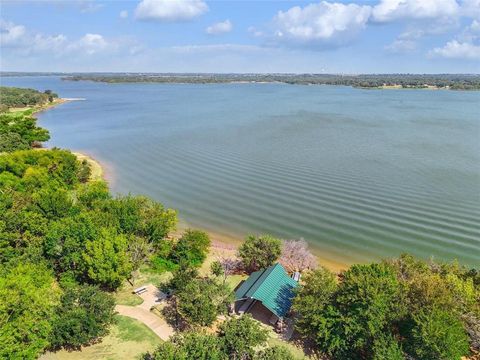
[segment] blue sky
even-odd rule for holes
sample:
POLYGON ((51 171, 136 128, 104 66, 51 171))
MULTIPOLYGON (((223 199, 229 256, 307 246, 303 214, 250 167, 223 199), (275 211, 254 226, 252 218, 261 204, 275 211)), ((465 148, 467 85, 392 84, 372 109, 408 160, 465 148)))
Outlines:
POLYGON ((224 1, 190 0, 142 0, 130 1, 70 0, 2 1, 0 16, 1 54, 1 70, 6 71, 119 71, 140 72, 206 72, 377 73, 480 73, 480 0, 411 0, 331 1, 224 1))

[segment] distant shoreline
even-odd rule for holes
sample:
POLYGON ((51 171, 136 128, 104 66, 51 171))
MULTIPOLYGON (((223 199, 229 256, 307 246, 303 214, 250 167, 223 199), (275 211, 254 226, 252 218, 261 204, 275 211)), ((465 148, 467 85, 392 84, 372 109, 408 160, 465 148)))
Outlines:
POLYGON ((256 84, 316 85, 347 86, 360 89, 383 89, 456 90, 461 91, 480 90, 480 75, 470 74, 372 74, 347 75, 327 74, 210 74, 194 73, 190 74, 156 73, 105 73, 103 74, 65 74, 61 79, 65 81, 88 81, 112 84, 142 83, 149 84, 256 84))

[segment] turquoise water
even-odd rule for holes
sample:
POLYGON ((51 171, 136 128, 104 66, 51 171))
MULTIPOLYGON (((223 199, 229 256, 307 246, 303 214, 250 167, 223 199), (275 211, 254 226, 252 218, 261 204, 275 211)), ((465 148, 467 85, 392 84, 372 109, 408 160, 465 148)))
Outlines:
POLYGON ((200 226, 226 235, 243 236, 248 233, 270 233, 283 238, 304 238, 326 257, 341 262, 368 261, 409 252, 425 258, 432 256, 447 260, 455 258, 468 265, 478 266, 480 260, 480 92, 429 91, 423 90, 368 90, 328 86, 299 86, 276 84, 232 84, 210 85, 173 84, 106 84, 87 82, 65 82, 55 77, 2 78, 2 84, 55 90, 63 97, 79 97, 87 100, 65 104, 40 115, 40 124, 50 130, 52 138, 48 145, 84 151, 98 157, 111 168, 112 187, 115 192, 145 194, 179 210, 182 218, 193 226, 200 226))

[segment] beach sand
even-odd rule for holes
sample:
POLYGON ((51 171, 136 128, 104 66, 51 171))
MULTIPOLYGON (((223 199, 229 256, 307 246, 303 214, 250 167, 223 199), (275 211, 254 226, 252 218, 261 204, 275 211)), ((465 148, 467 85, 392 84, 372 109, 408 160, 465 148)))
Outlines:
POLYGON ((86 160, 90 167, 91 170, 90 179, 88 180, 93 181, 104 180, 104 171, 102 165, 96 160, 90 156, 83 153, 77 152, 72 152, 77 158, 80 162, 86 160))
MULTIPOLYGON (((195 228, 207 232, 211 240, 211 253, 217 255, 223 253, 226 255, 235 255, 238 248, 242 243, 248 234, 242 237, 223 234, 210 229, 206 229, 196 226, 189 226, 186 222, 181 220, 175 232, 171 233, 171 236, 178 238, 187 228, 195 228)), ((339 273, 347 269, 350 265, 346 263, 342 263, 331 259, 326 253, 311 248, 312 253, 316 256, 319 265, 324 267, 335 273, 339 273)))

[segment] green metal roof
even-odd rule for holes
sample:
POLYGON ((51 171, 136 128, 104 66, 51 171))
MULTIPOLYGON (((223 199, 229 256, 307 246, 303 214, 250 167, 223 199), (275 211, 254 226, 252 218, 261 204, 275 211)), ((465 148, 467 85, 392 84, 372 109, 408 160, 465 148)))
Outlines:
POLYGON ((262 304, 279 317, 283 317, 287 313, 291 306, 291 302, 294 296, 294 289, 297 285, 296 281, 289 277, 283 266, 277 263, 263 270, 253 272, 246 281, 242 283, 240 287, 235 292, 236 300, 252 298, 262 302, 262 304))

